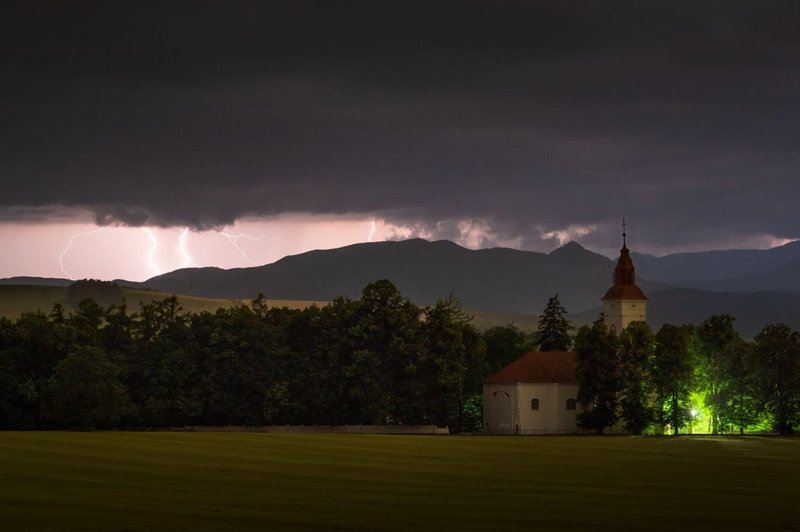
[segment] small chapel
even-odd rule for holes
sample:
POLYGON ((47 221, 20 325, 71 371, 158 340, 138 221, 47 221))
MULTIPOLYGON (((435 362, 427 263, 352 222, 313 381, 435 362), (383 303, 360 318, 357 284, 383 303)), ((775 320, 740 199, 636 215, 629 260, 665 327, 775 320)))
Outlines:
MULTIPOLYGON (((575 372, 575 351, 536 351, 527 353, 487 378, 483 384, 484 429, 487 434, 568 434, 581 432, 577 425, 577 405, 578 384, 575 372)), ((626 244, 626 235, 623 221, 623 244, 614 272, 613 283, 602 298, 604 322, 609 329, 619 334, 632 321, 646 321, 646 296, 635 283, 635 268, 626 244)))

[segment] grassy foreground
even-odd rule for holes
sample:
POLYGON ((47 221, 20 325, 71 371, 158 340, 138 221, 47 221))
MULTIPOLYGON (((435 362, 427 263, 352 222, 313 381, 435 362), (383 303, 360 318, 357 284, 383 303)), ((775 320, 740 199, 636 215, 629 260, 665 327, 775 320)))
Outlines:
POLYGON ((461 437, 236 433, 0 432, 0 527, 5 530, 453 530, 631 529, 732 529, 741 530, 796 529, 800 524, 800 439, 756 438, 713 438, 461 437))

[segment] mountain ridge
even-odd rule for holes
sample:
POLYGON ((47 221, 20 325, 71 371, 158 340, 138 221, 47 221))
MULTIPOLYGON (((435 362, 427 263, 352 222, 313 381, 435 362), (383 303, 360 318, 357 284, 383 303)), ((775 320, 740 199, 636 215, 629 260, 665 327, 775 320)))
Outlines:
MULTIPOLYGON (((412 240, 359 244, 329 250, 316 250, 286 257, 274 263, 258 267, 227 270, 192 269, 178 270, 146 280, 143 285, 159 290, 173 291, 206 297, 254 297, 258 292, 279 300, 290 296, 296 299, 331 299, 339 295, 358 297, 362 288, 368 283, 381 278, 390 279, 410 299, 421 304, 430 304, 450 294, 458 296, 464 306, 489 310, 524 313, 539 313, 550 296, 557 294, 567 309, 582 310, 593 307, 608 287, 613 272, 614 262, 575 243, 565 245, 548 254, 504 248, 470 250, 449 241, 412 240)), ((664 286, 642 279, 644 290, 656 291, 664 286)))
MULTIPOLYGON (((262 292, 268 299, 328 301, 339 295, 357 298, 368 283, 383 278, 391 280, 402 293, 417 304, 426 305, 453 293, 465 308, 523 316, 538 316, 551 296, 557 294, 568 312, 580 322, 592 322, 602 308, 600 299, 611 284, 615 261, 572 242, 547 253, 524 251, 506 248, 468 249, 449 241, 412 240, 356 244, 330 250, 315 250, 282 258, 274 263, 261 266, 226 270, 217 267, 189 268, 166 273, 143 282, 115 281, 122 286, 149 289, 188 296, 247 300, 262 292)), ((794 328, 800 327, 800 291, 792 292, 793 284, 783 281, 800 273, 800 260, 792 262, 792 256, 800 247, 795 243, 770 254, 770 250, 746 250, 763 269, 779 266, 778 273, 763 273, 748 285, 740 279, 717 279, 705 283, 724 291, 708 291, 702 286, 674 285, 650 281, 642 272, 649 266, 640 267, 643 255, 634 254, 638 283, 649 299, 648 322, 655 328, 664 323, 698 323, 713 314, 730 314, 737 317, 737 326, 743 334, 754 335, 766 323, 783 322, 794 328), (766 284, 774 289, 769 292, 762 287, 766 284)), ((0 284, 30 284, 68 286, 71 280, 18 277, 0 280, 0 284)), ((708 256, 734 258, 740 254, 721 252, 699 252, 680 259, 686 264, 708 261, 708 256)), ((718 275, 731 272, 729 268, 721 270, 718 275)))
POLYGON ((800 278, 793 277, 785 272, 786 268, 795 263, 800 267, 800 241, 793 241, 783 245, 765 250, 747 249, 716 250, 670 254, 661 257, 633 252, 632 257, 639 273, 650 280, 680 286, 708 289, 713 289, 718 282, 727 291, 739 291, 735 281, 741 280, 743 284, 750 284, 752 288, 746 291, 769 290, 784 283, 800 283, 800 278), (754 284, 753 278, 762 281, 754 284), (772 280, 765 282, 770 275, 772 280))

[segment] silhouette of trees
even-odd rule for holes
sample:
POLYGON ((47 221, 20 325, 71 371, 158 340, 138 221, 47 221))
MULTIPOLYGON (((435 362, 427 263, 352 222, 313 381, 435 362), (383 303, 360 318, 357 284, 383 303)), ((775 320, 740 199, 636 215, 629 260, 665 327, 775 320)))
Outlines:
POLYGON ((773 417, 776 431, 781 434, 790 434, 794 432, 794 427, 800 420, 800 333, 794 331, 784 324, 767 325, 755 338, 753 362, 753 372, 756 396, 765 410, 773 417))
POLYGON ((575 339, 577 380, 579 384, 578 399, 582 407, 577 417, 579 427, 602 434, 606 428, 613 426, 618 421, 618 409, 620 385, 617 336, 609 330, 601 318, 595 321, 591 327, 583 326, 578 332, 575 339))
POLYGON ((543 313, 540 317, 536 338, 540 351, 568 351, 572 343, 569 332, 572 328, 569 324, 566 318, 567 312, 560 302, 557 294, 549 299, 543 313))
POLYGON ((122 289, 117 283, 110 281, 104 281, 93 279, 82 279, 74 282, 70 284, 67 290, 67 300, 71 305, 76 306, 82 301, 88 299, 93 299, 96 303, 104 305, 117 304, 123 299, 122 289))
POLYGON ((690 395, 694 381, 694 367, 690 348, 691 330, 688 326, 677 326, 665 323, 659 330, 655 338, 656 343, 652 367, 653 386, 656 398, 656 419, 659 426, 663 429, 671 427, 674 434, 678 434, 679 430, 687 424, 691 417, 691 408, 689 402, 690 395))
POLYGON ((478 395, 487 371, 485 344, 453 296, 422 309, 410 302, 390 281, 380 280, 365 286, 360 299, 337 298, 330 305, 299 310, 269 308, 261 295, 250 305, 194 314, 184 312, 175 296, 143 304, 132 314, 122 300, 105 308, 92 299, 82 299, 71 312, 56 304, 49 316, 40 312, 23 314, 16 322, 0 318, 0 428, 47 428, 168 427, 198 424, 221 425, 381 423, 434 423, 450 425, 453 430, 481 425, 478 395))
MULTIPOLYGON (((480 429, 483 379, 540 343, 543 349, 569 349, 569 325, 556 295, 547 303, 536 339, 512 325, 478 332, 453 296, 423 309, 413 304, 388 280, 367 284, 359 299, 335 298, 329 305, 298 310, 269 307, 262 295, 245 305, 210 312, 186 313, 175 296, 143 304, 131 312, 120 297, 106 306, 89 297, 65 308, 55 304, 50 313, 26 312, 14 321, 0 317, 0 429, 173 427, 186 425, 353 424, 391 423, 448 425, 454 431, 480 429)), ((621 421, 627 432, 637 434, 669 426, 675 433, 692 421, 690 409, 704 401, 712 416, 712 431, 749 430, 767 421, 780 433, 791 433, 800 421, 800 335, 783 324, 766 326, 752 343, 736 335, 731 316, 713 316, 696 328, 665 325, 655 335, 645 323, 631 323, 617 338, 599 321, 581 328, 575 338, 581 428, 601 433, 621 421)))
POLYGON ((619 414, 626 432, 633 434, 642 434, 654 420, 653 408, 651 399, 653 386, 652 379, 652 364, 655 348, 655 335, 645 322, 636 321, 629 324, 621 333, 619 337, 619 414))
POLYGON ((537 343, 534 335, 524 332, 515 325, 511 324, 504 326, 494 326, 482 333, 486 348, 487 374, 492 374, 527 352, 536 349, 537 343))

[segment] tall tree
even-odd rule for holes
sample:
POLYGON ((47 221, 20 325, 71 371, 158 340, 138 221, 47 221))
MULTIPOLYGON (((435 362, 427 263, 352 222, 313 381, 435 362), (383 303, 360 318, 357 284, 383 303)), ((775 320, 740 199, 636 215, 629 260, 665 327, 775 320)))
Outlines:
POLYGON ((677 326, 669 324, 664 324, 656 335, 656 346, 653 359, 652 370, 653 383, 657 402, 656 409, 656 419, 663 430, 669 425, 675 435, 686 425, 690 418, 690 408, 689 401, 694 381, 694 367, 690 348, 691 330, 688 326, 677 326))
POLYGON ((352 389, 362 404, 361 419, 363 423, 382 424, 412 415, 417 380, 414 376, 421 350, 419 345, 420 309, 412 303, 388 280, 378 280, 364 287, 358 306, 359 318, 355 331, 359 348, 353 353, 355 365, 354 370, 360 373, 360 382, 352 389))
POLYGON ((773 324, 765 327, 755 338, 755 345, 753 361, 754 378, 757 394, 766 411, 772 416, 775 428, 780 434, 791 434, 800 417, 800 334, 784 324, 773 324))
POLYGON ((619 336, 620 416, 626 431, 632 434, 641 434, 652 422, 654 417, 651 401, 652 382, 650 378, 650 366, 655 347, 655 335, 645 322, 636 321, 630 323, 619 336))
POLYGON ((470 317, 463 312, 457 299, 451 296, 440 300, 432 307, 426 308, 421 326, 422 341, 425 347, 421 379, 426 380, 424 399, 427 417, 434 423, 440 426, 457 426, 459 421, 459 412, 464 399, 463 394, 466 371, 466 348, 464 340, 464 333, 469 324, 470 317))
POLYGON ((3 393, 13 407, 5 413, 8 417, 4 420, 0 420, 0 424, 9 428, 22 429, 47 428, 51 421, 48 405, 52 373, 55 367, 66 355, 70 342, 66 320, 55 322, 40 311, 22 314, 15 324, 6 331, 6 343, 3 364, 7 382, 10 388, 3 393))
POLYGON ((695 331, 698 347, 698 383, 700 390, 705 393, 705 403, 711 413, 711 432, 716 435, 727 423, 727 414, 729 405, 732 398, 732 390, 735 376, 731 374, 736 362, 728 360, 727 356, 736 354, 736 351, 729 349, 732 344, 740 339, 733 326, 734 318, 728 315, 714 315, 702 322, 695 331))
POLYGON ((594 322, 592 326, 582 326, 575 337, 576 371, 579 385, 578 398, 582 408, 577 417, 578 425, 582 428, 593 431, 602 435, 606 428, 613 426, 618 421, 618 394, 620 385, 618 369, 618 341, 616 335, 608 329, 601 318, 594 322))
POLYGON ((565 351, 569 350, 572 343, 570 336, 571 327, 566 318, 567 312, 560 302, 557 294, 549 299, 547 304, 540 318, 537 333, 537 340, 540 351, 565 351))
POLYGON ((131 397, 140 409, 140 422, 148 426, 168 427, 195 423, 202 411, 199 393, 195 354, 191 348, 192 344, 190 322, 174 295, 163 300, 152 302, 142 306, 136 320, 136 344, 128 377, 128 387, 131 397))
POLYGON ((740 433, 744 433, 748 428, 761 424, 765 416, 758 404, 754 376, 752 369, 753 361, 753 344, 738 337, 727 344, 722 356, 725 366, 725 374, 728 379, 726 386, 719 393, 719 406, 720 426, 738 429, 740 433))
POLYGON ((360 422, 361 402, 359 398, 361 386, 359 369, 354 361, 354 353, 361 347, 357 344, 359 307, 357 302, 345 297, 337 297, 329 304, 320 309, 318 321, 319 333, 317 345, 311 355, 314 370, 308 376, 310 388, 319 391, 317 409, 320 423, 341 424, 360 422))

